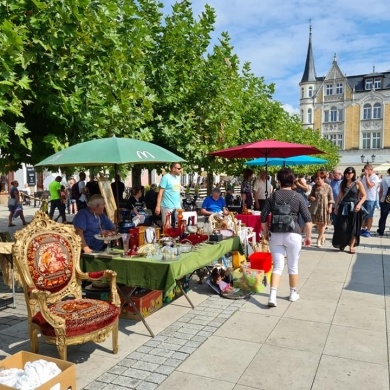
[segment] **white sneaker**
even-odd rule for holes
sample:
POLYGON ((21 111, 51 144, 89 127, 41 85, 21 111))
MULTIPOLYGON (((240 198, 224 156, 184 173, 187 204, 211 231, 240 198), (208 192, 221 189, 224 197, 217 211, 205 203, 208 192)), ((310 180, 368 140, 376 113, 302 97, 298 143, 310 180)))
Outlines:
POLYGON ((276 298, 272 298, 270 297, 268 301, 268 306, 271 307, 277 307, 277 303, 276 298))
POLYGON ((294 302, 298 300, 300 298, 299 294, 295 291, 294 292, 290 294, 289 299, 290 302, 294 302))

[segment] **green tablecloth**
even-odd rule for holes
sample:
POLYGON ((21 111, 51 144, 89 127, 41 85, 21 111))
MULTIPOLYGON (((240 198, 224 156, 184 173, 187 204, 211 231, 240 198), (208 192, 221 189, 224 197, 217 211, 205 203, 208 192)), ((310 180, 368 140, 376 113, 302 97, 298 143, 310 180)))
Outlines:
POLYGON ((81 259, 81 269, 85 272, 99 271, 107 269, 113 270, 117 272, 117 282, 129 286, 140 287, 168 292, 176 285, 176 281, 200 268, 204 267, 220 257, 232 251, 239 251, 243 254, 241 243, 239 237, 234 237, 222 241, 216 244, 207 244, 198 249, 194 249, 190 252, 181 255, 176 259, 172 261, 165 260, 161 261, 143 258, 125 258, 120 256, 111 258, 94 257, 83 255, 81 259))

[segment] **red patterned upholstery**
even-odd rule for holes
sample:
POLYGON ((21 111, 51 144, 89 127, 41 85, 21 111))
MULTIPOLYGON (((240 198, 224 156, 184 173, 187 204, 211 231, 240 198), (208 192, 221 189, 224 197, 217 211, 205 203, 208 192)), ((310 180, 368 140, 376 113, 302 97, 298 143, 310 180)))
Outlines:
POLYGON ((31 240, 27 250, 27 256, 28 266, 33 281, 36 287, 40 290, 47 290, 51 292, 55 292, 64 288, 71 280, 74 263, 72 256, 72 251, 69 242, 59 234, 51 233, 40 235, 31 240))
MULTIPOLYGON (((76 299, 57 302, 49 307, 49 311, 53 314, 57 315, 65 319, 66 335, 67 337, 71 337, 85 334, 105 327, 117 320, 120 310, 118 307, 107 302, 90 299, 76 299)), ((47 336, 55 336, 54 328, 45 320, 41 312, 37 312, 31 321, 40 327, 42 333, 47 336)))

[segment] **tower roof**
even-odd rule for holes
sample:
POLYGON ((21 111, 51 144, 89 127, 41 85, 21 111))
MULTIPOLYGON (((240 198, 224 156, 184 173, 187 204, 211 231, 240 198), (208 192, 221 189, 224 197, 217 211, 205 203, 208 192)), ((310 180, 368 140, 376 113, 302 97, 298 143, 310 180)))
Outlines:
POLYGON ((307 82, 316 81, 317 78, 315 69, 313 52, 312 47, 312 27, 310 26, 309 42, 307 54, 305 67, 301 82, 307 82))

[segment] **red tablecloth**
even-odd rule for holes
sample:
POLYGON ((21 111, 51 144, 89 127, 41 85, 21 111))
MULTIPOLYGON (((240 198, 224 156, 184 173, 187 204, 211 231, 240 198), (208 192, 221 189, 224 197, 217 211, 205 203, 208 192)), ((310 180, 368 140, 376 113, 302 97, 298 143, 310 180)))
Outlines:
POLYGON ((244 225, 248 227, 252 227, 254 232, 256 233, 256 241, 259 241, 262 229, 261 221, 261 217, 260 215, 256 215, 248 214, 249 215, 243 214, 236 214, 235 217, 236 219, 241 221, 244 225))

